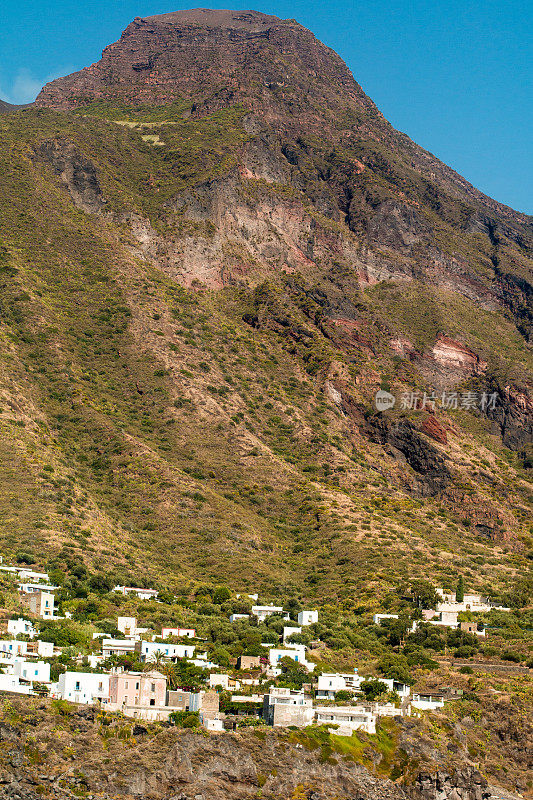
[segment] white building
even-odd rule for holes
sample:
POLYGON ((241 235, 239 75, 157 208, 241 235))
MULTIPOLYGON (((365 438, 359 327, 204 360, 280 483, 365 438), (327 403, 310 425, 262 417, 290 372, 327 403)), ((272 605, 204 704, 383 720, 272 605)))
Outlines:
POLYGON ((146 641, 142 640, 136 643, 136 650, 140 655, 143 660, 148 661, 154 660, 159 653, 165 659, 181 658, 193 658, 196 650, 195 645, 175 644, 162 642, 146 641))
POLYGON ((161 638, 165 639, 170 637, 185 638, 195 638, 195 629, 183 628, 179 627, 175 628, 166 627, 168 628, 162 628, 161 638))
POLYGON ((423 610, 422 612, 423 620, 433 625, 457 628, 458 624, 458 611, 443 611, 423 610))
POLYGON ((230 622, 235 622, 242 619, 249 619, 251 615, 247 614, 241 614, 237 613, 235 614, 231 614, 229 618, 230 622))
POLYGON ((15 637, 19 635, 26 635, 33 639, 37 634, 37 632, 32 623, 32 622, 19 617, 19 618, 15 620, 13 619, 9 620, 7 626, 7 633, 15 637))
POLYGON ((264 622, 267 618, 273 614, 283 614, 283 618, 287 620, 290 619, 289 615, 283 613, 283 608, 272 605, 261 606, 257 605, 258 606, 252 606, 251 610, 253 615, 257 617, 259 622, 264 622))
POLYGON ((24 694, 28 695, 32 693, 32 686, 28 683, 21 684, 19 676, 11 674, 0 673, 0 691, 10 692, 24 694))
POLYGON ((27 661, 24 659, 16 659, 8 670, 12 675, 16 676, 22 681, 41 683, 50 683, 50 664, 42 661, 27 661))
POLYGON ((18 585, 18 592, 26 594, 44 592, 54 593, 59 587, 49 584, 34 583, 28 582, 23 582, 18 585))
POLYGON ((314 664, 310 663, 306 660, 306 649, 305 645, 294 645, 284 648, 273 648, 269 650, 269 662, 271 667, 278 667, 281 660, 286 657, 293 659, 296 662, 301 664, 309 671, 313 671, 315 666, 314 664))
POLYGON ((396 692, 401 699, 409 698, 411 691, 410 686, 390 678, 386 678, 380 676, 378 681, 385 683, 387 687, 389 692, 396 692))
POLYGON ((294 634, 299 634, 302 632, 302 628, 297 626, 285 626, 283 629, 283 643, 286 644, 287 640, 294 634))
POLYGON ((316 724, 320 725, 335 726, 339 726, 333 731, 339 735, 350 735, 356 730, 363 730, 369 734, 376 734, 376 715, 372 710, 363 706, 331 706, 329 707, 318 707, 315 709, 316 719, 316 724))
POLYGON ((219 687, 225 690, 240 689, 241 685, 241 682, 227 674, 215 673, 211 673, 209 676, 209 686, 212 688, 219 687))
POLYGON ((386 619, 396 619, 400 618, 398 614, 389 614, 382 613, 378 614, 374 614, 373 617, 373 623, 379 625, 381 625, 382 621, 386 619))
POLYGON ((493 608, 498 608, 499 610, 510 611, 509 608, 498 606, 492 603, 488 597, 483 596, 476 594, 464 594, 462 602, 457 602, 456 593, 452 592, 448 593, 444 592, 441 588, 436 588, 436 592, 442 598, 442 602, 436 603, 436 610, 441 611, 464 612, 468 611, 477 612, 488 612, 493 608))
POLYGON ((109 699, 109 675, 101 673, 90 673, 68 671, 60 675, 55 690, 59 698, 75 703, 86 704, 91 704, 96 702, 104 701, 109 699))
POLYGON ((114 655, 117 656, 130 654, 134 652, 136 643, 133 639, 122 639, 106 638, 102 640, 102 655, 104 660, 114 655))
POLYGON ((445 699, 441 693, 435 692, 429 693, 414 693, 411 702, 412 707, 419 710, 435 710, 444 706, 445 699))
POLYGON ((298 613, 298 625, 303 626, 307 626, 318 622, 318 610, 304 610, 298 613))
POLYGON ((121 633, 126 637, 135 637, 137 630, 137 621, 135 617, 127 616, 119 616, 117 619, 117 630, 121 633))
POLYGON ((28 641, 8 640, 0 640, 0 652, 9 654, 11 656, 17 656, 15 655, 23 656, 27 653, 28 645, 28 641))
POLYGON ((46 573, 42 573, 36 572, 26 567, 18 567, 4 566, 0 566, 0 570, 17 576, 22 581, 30 581, 47 583, 49 580, 49 575, 46 573))
POLYGON ((113 591, 118 592, 126 596, 129 594, 135 594, 139 599, 144 600, 153 600, 157 599, 158 595, 158 591, 153 589, 146 589, 139 587, 128 587, 118 585, 114 587, 113 591))
POLYGON ((316 693, 316 697, 322 699, 334 699, 337 692, 342 691, 350 691, 355 692, 359 690, 362 679, 359 675, 356 668, 353 673, 324 673, 318 677, 318 685, 316 693))

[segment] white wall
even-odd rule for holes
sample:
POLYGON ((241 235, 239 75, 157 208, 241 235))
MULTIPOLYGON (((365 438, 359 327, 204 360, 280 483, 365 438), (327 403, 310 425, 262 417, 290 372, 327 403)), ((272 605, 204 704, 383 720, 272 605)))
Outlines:
POLYGON ((57 687, 57 692, 60 698, 72 702, 86 704, 90 704, 101 698, 107 698, 109 695, 109 675, 101 673, 88 673, 67 671, 59 676, 57 687))

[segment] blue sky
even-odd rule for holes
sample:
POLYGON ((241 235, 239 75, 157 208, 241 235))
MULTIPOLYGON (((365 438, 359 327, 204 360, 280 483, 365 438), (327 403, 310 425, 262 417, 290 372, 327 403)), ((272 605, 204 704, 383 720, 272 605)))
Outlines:
MULTIPOLYGON (((522 211, 533 215, 533 3, 526 0, 381 0, 357 4, 334 0, 326 4, 312 0, 227 0, 221 3, 208 3, 209 7, 253 8, 285 18, 294 17, 342 56, 363 88, 394 126, 442 159, 487 194, 522 211)), ((195 6, 174 0, 2 0, 2 25, 0 29, 0 97, 13 103, 33 100, 44 82, 97 61, 104 46, 116 39, 132 18, 195 6)))

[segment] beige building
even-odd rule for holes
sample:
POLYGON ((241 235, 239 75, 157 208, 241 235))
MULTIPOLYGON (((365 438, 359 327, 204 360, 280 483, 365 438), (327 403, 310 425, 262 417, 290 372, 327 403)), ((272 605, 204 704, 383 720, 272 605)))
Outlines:
POLYGON ((263 718, 266 723, 278 727, 294 726, 304 727, 313 723, 314 711, 311 698, 307 696, 302 692, 282 687, 272 687, 269 694, 264 696, 263 707, 263 718))
POLYGON ((21 599, 24 606, 32 614, 40 617, 44 619, 50 619, 54 618, 55 597, 53 593, 46 591, 33 591, 21 594, 21 599))

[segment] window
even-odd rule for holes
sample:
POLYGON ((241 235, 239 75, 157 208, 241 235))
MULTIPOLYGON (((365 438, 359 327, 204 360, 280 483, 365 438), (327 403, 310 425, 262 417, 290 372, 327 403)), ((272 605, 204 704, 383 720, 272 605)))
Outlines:
POLYGON ((155 706, 155 699, 150 699, 150 706, 155 706))
POLYGON ((157 684, 153 683, 151 685, 151 691, 153 694, 156 690, 156 685, 157 684))
POLYGON ((80 682, 78 681, 76 681, 75 686, 75 691, 80 690, 80 682))
POLYGON ((99 691, 103 691, 103 682, 100 681, 98 685, 98 689, 99 691))
POLYGON ((137 689, 135 690, 139 690, 140 686, 139 682, 136 682, 135 688, 137 689))
POLYGON ((125 689, 128 689, 128 681, 125 681, 125 689))

